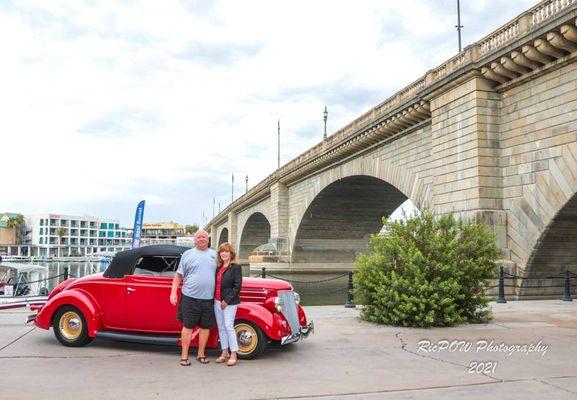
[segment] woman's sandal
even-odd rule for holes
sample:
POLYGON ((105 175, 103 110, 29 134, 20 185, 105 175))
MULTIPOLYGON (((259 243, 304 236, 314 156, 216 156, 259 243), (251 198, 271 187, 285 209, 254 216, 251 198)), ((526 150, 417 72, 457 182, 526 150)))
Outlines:
POLYGON ((199 356, 201 357, 196 357, 196 359, 199 363, 204 364, 208 364, 210 361, 205 357, 207 356, 199 356))
POLYGON ((190 366, 191 364, 189 360, 187 359, 181 359, 179 363, 181 367, 182 366, 190 366))
POLYGON ((227 361, 227 366, 232 366, 236 365, 237 361, 237 359, 235 358, 229 358, 228 363, 227 361))
POLYGON ((223 363, 229 360, 230 356, 222 356, 222 355, 218 357, 215 361, 217 363, 223 363))

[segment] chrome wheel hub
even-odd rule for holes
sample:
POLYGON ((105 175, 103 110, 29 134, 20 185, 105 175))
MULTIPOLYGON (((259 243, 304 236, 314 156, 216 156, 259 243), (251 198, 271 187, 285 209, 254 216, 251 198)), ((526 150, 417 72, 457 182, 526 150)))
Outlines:
POLYGON ((80 327, 80 320, 76 318, 73 318, 68 321, 68 328, 72 331, 77 331, 80 327))
POLYGON ((252 335, 251 333, 246 331, 241 331, 243 332, 239 332, 238 337, 239 344, 243 345, 244 346, 248 346, 251 344, 252 340, 252 335))
POLYGON ((77 313, 72 311, 68 311, 61 316, 59 323, 59 329, 63 337, 69 340, 76 340, 81 334, 83 328, 83 324, 81 318, 77 313))

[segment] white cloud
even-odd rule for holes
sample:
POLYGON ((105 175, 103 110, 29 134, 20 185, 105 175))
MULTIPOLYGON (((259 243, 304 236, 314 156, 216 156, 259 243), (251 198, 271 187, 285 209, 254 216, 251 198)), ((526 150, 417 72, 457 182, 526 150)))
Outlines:
MULTIPOLYGON (((335 131, 456 52, 454 1, 410 0, 400 2, 300 1, 219 1, 215 2, 157 1, 38 1, 0 4, 0 94, 2 164, 13 172, 0 189, 0 211, 77 213, 119 218, 127 226, 132 220, 132 209, 141 198, 148 199, 147 219, 201 222, 202 211, 211 216, 213 197, 224 207, 230 200, 230 173, 236 173, 235 194, 244 192, 244 176, 249 175, 251 187, 276 168, 276 123, 280 117, 282 128, 282 163, 290 160, 322 139, 322 113, 325 103, 329 108, 329 132, 335 131)), ((531 6, 527 0, 498 1, 486 0, 462 5, 465 43, 478 39, 474 34, 487 33, 531 6)))

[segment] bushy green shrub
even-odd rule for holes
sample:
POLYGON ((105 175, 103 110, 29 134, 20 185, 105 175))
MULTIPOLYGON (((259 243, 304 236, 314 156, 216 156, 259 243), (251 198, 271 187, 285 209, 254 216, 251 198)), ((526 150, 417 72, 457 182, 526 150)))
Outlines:
POLYGON ((405 221, 385 222, 387 232, 385 236, 373 236, 369 243, 370 254, 363 254, 356 261, 357 271, 354 275, 356 302, 364 305, 361 312, 361 318, 372 322, 402 326, 424 327, 452 325, 465 322, 482 322, 490 319, 490 312, 487 308, 488 302, 485 291, 490 280, 496 277, 495 262, 499 253, 493 234, 480 224, 459 221, 452 214, 436 217, 428 210, 414 216, 405 221))

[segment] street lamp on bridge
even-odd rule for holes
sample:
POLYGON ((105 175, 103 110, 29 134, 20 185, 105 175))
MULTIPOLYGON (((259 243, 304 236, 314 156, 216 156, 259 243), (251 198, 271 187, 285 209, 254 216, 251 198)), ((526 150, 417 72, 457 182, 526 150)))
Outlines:
POLYGON ((325 104, 325 109, 323 113, 324 125, 324 133, 323 138, 324 140, 327 139, 327 124, 328 114, 327 107, 325 104))
POLYGON ((464 27, 461 25, 460 14, 460 0, 457 0, 457 14, 458 22, 456 26, 458 33, 458 44, 459 52, 463 51, 462 50, 461 37, 461 29, 464 27))

